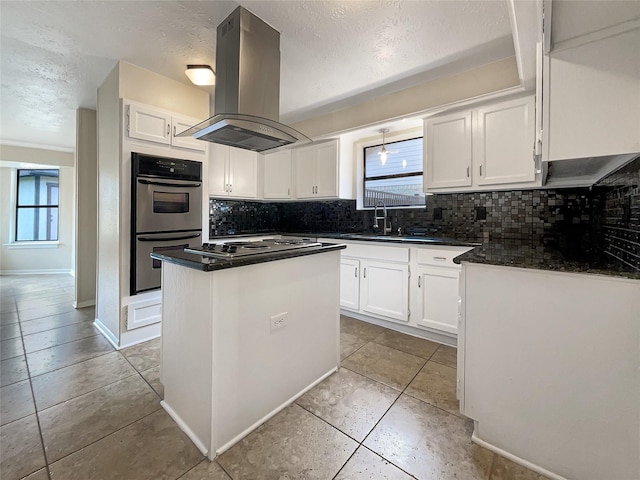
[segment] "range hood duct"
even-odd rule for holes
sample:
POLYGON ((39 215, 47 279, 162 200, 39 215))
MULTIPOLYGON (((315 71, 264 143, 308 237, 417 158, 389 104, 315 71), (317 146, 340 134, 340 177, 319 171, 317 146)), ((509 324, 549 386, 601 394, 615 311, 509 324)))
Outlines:
POLYGON ((237 7, 217 28, 215 106, 215 115, 176 136, 192 136, 197 139, 260 152, 284 146, 312 142, 309 138, 292 128, 279 123, 280 61, 280 33, 243 7, 237 7))

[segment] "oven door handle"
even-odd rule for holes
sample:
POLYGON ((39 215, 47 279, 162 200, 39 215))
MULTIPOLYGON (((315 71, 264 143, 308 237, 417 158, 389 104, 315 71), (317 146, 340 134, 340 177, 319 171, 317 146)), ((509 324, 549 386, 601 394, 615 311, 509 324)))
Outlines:
POLYGON ((136 237, 137 241, 147 242, 156 241, 164 241, 183 240, 195 238, 199 237, 202 235, 199 233, 193 234, 185 236, 175 237, 136 237))
POLYGON ((147 185, 153 185, 169 187, 176 187, 195 188, 199 187, 203 184, 199 183, 192 183, 188 184, 184 183, 175 183, 159 182, 146 180, 142 179, 138 179, 139 183, 147 185))

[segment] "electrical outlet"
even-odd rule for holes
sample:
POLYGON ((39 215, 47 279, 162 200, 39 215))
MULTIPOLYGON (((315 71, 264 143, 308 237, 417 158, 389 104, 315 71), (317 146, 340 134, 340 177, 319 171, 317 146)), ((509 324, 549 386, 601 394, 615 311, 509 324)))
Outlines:
POLYGON ((286 318, 287 312, 283 312, 283 313, 278 314, 271 317, 270 322, 270 331, 273 332, 282 329, 286 326, 286 318))

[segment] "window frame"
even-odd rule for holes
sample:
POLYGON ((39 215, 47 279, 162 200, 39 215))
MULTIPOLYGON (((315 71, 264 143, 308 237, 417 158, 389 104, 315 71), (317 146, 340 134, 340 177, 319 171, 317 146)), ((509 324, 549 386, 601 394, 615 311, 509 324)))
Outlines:
MULTIPOLYGON (((358 189, 358 209, 368 210, 376 207, 365 205, 366 200, 365 198, 366 190, 365 185, 368 180, 380 180, 402 178, 407 178, 421 176, 424 178, 424 137, 423 132, 416 132, 417 134, 412 136, 402 135, 403 138, 384 142, 385 147, 389 150, 393 150, 390 145, 421 139, 423 143, 422 149, 423 167, 420 172, 414 172, 403 174, 396 174, 367 177, 366 160, 366 150, 372 148, 382 147, 383 143, 372 143, 362 144, 360 149, 361 159, 361 173, 359 176, 359 181, 362 188, 358 189)), ((420 205, 390 205, 386 208, 424 208, 426 205, 426 193, 423 192, 425 203, 420 205)), ((424 180, 423 181, 423 191, 424 189, 424 180)))
MULTIPOLYGON (((60 167, 48 167, 46 168, 16 168, 15 173, 15 204, 13 209, 14 215, 13 244, 58 244, 60 235, 60 167), (20 205, 20 171, 46 172, 56 171, 58 180, 58 202, 54 204, 49 203, 37 205, 33 204, 25 205, 20 205), (47 215, 54 207, 57 211, 57 234, 55 239, 46 239, 42 240, 38 239, 18 240, 19 215, 18 214, 20 209, 45 209, 47 215)), ((49 232, 49 226, 47 223, 47 232, 49 232)))

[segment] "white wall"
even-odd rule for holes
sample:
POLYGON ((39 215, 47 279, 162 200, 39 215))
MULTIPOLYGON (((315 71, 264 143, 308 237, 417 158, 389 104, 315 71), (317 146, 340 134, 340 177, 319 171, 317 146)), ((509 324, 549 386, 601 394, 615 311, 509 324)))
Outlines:
POLYGON ((3 145, 0 148, 0 274, 31 273, 72 273, 74 263, 73 256, 75 208, 75 170, 73 153, 32 148, 3 145), (18 168, 59 168, 59 239, 57 243, 13 243, 15 224, 16 174, 18 168))

